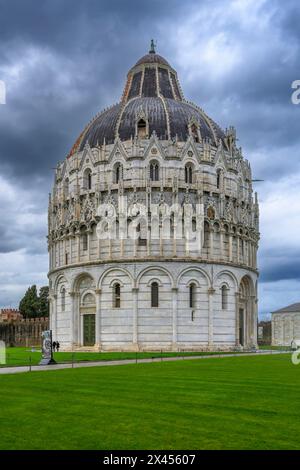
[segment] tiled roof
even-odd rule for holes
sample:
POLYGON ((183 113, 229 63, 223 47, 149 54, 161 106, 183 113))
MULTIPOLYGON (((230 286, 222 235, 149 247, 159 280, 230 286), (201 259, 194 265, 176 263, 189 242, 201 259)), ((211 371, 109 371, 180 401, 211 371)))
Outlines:
POLYGON ((288 306, 272 312, 273 313, 287 313, 300 312, 300 301, 299 303, 295 303, 288 306))

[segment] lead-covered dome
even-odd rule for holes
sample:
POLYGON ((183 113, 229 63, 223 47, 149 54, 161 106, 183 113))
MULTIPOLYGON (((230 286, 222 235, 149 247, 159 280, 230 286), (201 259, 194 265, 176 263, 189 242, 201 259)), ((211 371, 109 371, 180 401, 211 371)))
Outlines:
POLYGON ((154 131, 159 139, 167 140, 176 138, 180 141, 186 141, 192 132, 199 140, 208 140, 217 145, 220 139, 225 140, 225 134, 216 123, 206 115, 204 111, 196 105, 185 100, 176 72, 165 59, 156 53, 152 43, 149 53, 144 56, 129 70, 121 102, 105 110, 96 116, 88 125, 77 140, 70 154, 80 151, 88 144, 92 147, 105 143, 110 145, 118 136, 123 142, 137 136, 138 122, 142 119, 146 127, 145 138, 150 137, 154 131))

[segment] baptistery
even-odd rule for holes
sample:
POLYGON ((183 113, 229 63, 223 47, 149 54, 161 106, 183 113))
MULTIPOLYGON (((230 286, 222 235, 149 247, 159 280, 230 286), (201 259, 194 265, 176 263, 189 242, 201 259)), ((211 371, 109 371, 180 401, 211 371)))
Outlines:
POLYGON ((80 349, 137 351, 142 350, 215 350, 256 348, 257 342, 257 253, 259 237, 259 211, 257 195, 253 194, 251 168, 237 144, 235 128, 231 126, 223 130, 199 107, 185 99, 176 71, 164 58, 157 54, 152 41, 150 51, 129 70, 120 102, 99 113, 86 126, 64 160, 57 165, 53 190, 49 197, 49 226, 48 241, 49 259, 50 325, 53 337, 66 350, 80 349))

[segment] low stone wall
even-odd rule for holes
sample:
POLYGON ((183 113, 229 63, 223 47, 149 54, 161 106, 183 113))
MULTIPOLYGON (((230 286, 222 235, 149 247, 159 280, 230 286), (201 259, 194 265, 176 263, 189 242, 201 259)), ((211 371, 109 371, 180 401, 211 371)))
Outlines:
POLYGON ((42 332, 49 329, 49 318, 33 318, 31 319, 24 319, 24 320, 12 323, 0 323, 0 340, 4 341, 7 346, 23 346, 27 347, 41 344, 41 336, 42 332))

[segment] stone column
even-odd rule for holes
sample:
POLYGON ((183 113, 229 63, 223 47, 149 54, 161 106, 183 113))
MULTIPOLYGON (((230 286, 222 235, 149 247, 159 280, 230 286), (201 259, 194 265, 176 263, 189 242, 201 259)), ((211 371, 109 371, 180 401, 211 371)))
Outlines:
POLYGON ((98 241, 98 258, 100 261, 101 257, 101 240, 99 236, 98 241))
POLYGON ((95 290, 96 300, 96 309, 95 328, 95 345, 98 349, 100 352, 101 348, 101 289, 97 289, 95 290))
POLYGON ((91 232, 90 229, 87 233, 88 251, 87 249, 88 253, 88 261, 90 261, 91 253, 90 254, 91 248, 91 232))
POLYGON ((138 294, 139 290, 137 287, 133 287, 135 288, 132 288, 133 308, 133 348, 137 351, 139 350, 138 339, 138 294))
POLYGON ((209 287, 208 292, 208 302, 209 306, 208 311, 208 343, 209 349, 213 349, 214 344, 213 335, 214 330, 213 319, 214 312, 213 305, 213 300, 214 300, 213 296, 215 292, 215 289, 209 287))
POLYGON ((163 237, 162 239, 163 231, 162 226, 160 222, 159 223, 159 252, 160 256, 163 256, 163 237))
POLYGON ((232 262, 233 258, 233 240, 232 235, 233 234, 229 233, 229 262, 232 262))
POLYGON ((246 307, 244 312, 245 318, 245 344, 246 347, 249 347, 251 341, 252 327, 252 306, 251 297, 248 297, 245 302, 246 307))
POLYGON ((77 261, 79 264, 80 260, 80 234, 78 234, 76 235, 77 239, 77 261))
POLYGON ((220 228, 220 259, 223 260, 225 259, 224 252, 225 254, 224 245, 224 236, 225 230, 222 228, 220 228))
POLYGON ((251 346, 257 346, 257 300, 255 295, 250 296, 250 301, 251 319, 251 328, 250 332, 251 338, 251 346))
POLYGON ((71 302, 70 303, 71 307, 70 316, 70 342, 72 350, 73 350, 73 347, 76 342, 75 331, 75 302, 76 294, 74 291, 70 291, 69 294, 71 302))
POLYGON ((72 259, 72 238, 74 237, 70 236, 69 241, 69 264, 72 264, 73 260, 72 259))
POLYGON ((172 342, 172 350, 178 350, 178 346, 177 341, 178 334, 177 315, 178 295, 178 288, 172 288, 172 315, 173 319, 172 323, 173 327, 172 342))
POLYGON ((235 339, 236 347, 240 347, 239 330, 240 325, 239 322, 239 292, 236 292, 235 295, 235 339))
POLYGON ((252 267, 252 242, 250 238, 248 238, 248 266, 252 267))
POLYGON ((214 231, 212 227, 210 225, 209 230, 209 260, 215 259, 214 258, 214 245, 213 241, 214 231))
POLYGON ((151 254, 151 229, 150 224, 147 228, 147 256, 150 256, 151 254))
POLYGON ((62 263, 63 267, 66 263, 66 239, 65 236, 62 242, 62 246, 63 250, 62 259, 63 257, 62 263))
POLYGON ((80 296, 79 292, 76 292, 74 300, 74 339, 75 343, 79 345, 82 341, 81 336, 81 324, 80 305, 80 296))
POLYGON ((240 237, 237 233, 236 241, 237 239, 237 263, 240 263, 240 237))
MULTIPOLYGON (((176 257, 177 255, 177 236, 175 220, 174 219, 173 224, 173 236, 172 243, 173 253, 173 257, 176 257)), ((175 217, 173 218, 175 219, 175 217)))
POLYGON ((50 296, 51 315, 51 325, 53 340, 56 340, 57 332, 57 294, 54 294, 51 298, 50 296))

